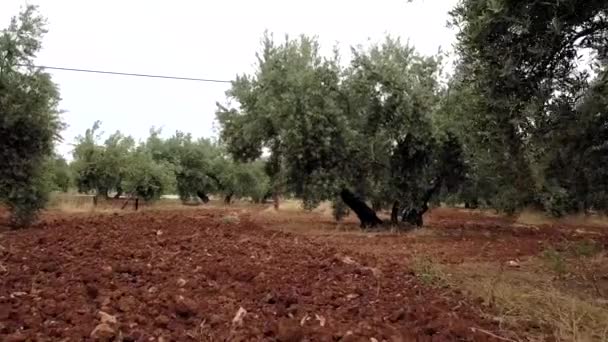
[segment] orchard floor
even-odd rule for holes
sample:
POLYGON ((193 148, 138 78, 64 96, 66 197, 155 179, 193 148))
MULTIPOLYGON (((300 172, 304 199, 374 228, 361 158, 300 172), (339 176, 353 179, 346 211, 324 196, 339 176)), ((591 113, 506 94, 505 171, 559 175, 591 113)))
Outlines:
MULTIPOLYGON (((592 247, 591 259, 605 256, 608 233, 602 226, 523 225, 497 217, 453 210, 436 210, 427 219, 429 227, 410 233, 373 233, 358 231, 353 217, 338 226, 323 212, 282 211, 238 205, 227 208, 152 209, 134 213, 123 211, 111 213, 47 213, 39 224, 26 230, 0 232, 0 341, 79 341, 92 339, 122 341, 507 341, 527 339, 557 340, 569 336, 550 321, 537 321, 521 314, 513 319, 507 316, 495 293, 489 301, 485 290, 466 285, 466 279, 474 279, 475 284, 494 279, 493 271, 511 280, 511 274, 551 274, 536 258, 550 248, 563 252, 566 266, 570 265, 565 243, 592 247), (471 267, 476 273, 459 272, 471 267)), ((581 294, 577 299, 594 306, 586 318, 600 320, 606 312, 606 302, 599 301, 608 291, 608 273, 599 259, 593 282, 579 281, 576 273, 544 279, 565 293, 571 290, 581 294)), ((602 340, 601 331, 585 332, 586 326, 577 327, 576 340, 602 340)))

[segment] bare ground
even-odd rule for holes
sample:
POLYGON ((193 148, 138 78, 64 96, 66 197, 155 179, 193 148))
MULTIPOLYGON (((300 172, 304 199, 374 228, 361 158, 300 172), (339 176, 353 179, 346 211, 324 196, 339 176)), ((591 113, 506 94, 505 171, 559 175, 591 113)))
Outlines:
POLYGON ((525 224, 485 213, 440 209, 427 216, 428 227, 411 233, 371 233, 358 230, 353 217, 338 225, 324 212, 278 211, 255 206, 177 210, 153 210, 136 213, 47 213, 41 223, 28 230, 2 233, 0 240, 0 341, 78 341, 82 340, 165 341, 404 341, 567 340, 586 341, 605 340, 603 326, 607 328, 608 263, 605 258, 608 236, 603 226, 562 224, 525 224))
POLYGON ((134 341, 218 341, 222 340, 313 341, 405 341, 414 339, 440 341, 466 340, 477 341, 493 340, 492 333, 497 324, 479 316, 474 303, 461 296, 445 295, 441 290, 423 285, 405 264, 364 253, 359 253, 297 235, 262 229, 245 215, 213 210, 164 211, 114 215, 63 216, 51 214, 42 224, 27 230, 3 233, 0 239, 2 271, 0 286, 0 341, 76 341, 92 339, 134 341))

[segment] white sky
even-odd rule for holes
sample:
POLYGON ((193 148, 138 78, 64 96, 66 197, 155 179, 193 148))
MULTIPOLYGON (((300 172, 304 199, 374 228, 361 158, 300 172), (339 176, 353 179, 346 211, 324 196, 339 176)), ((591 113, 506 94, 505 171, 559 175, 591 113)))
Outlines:
MULTIPOLYGON (((40 4, 40 10, 49 20, 48 33, 37 61, 39 65, 231 80, 236 74, 251 72, 263 33, 266 29, 280 39, 287 33, 293 37, 300 34, 317 35, 323 48, 329 52, 334 44, 338 43, 344 56, 348 55, 349 46, 381 41, 387 33, 409 41, 423 54, 435 54, 440 46, 448 51, 455 40, 454 30, 446 28, 448 12, 458 0, 419 0, 409 3, 405 0, 297 0, 162 1, 146 0, 89 0, 0 0, 0 27, 4 28, 25 3, 40 4)), ((63 154, 71 158, 71 143, 97 120, 102 120, 102 130, 107 133, 119 130, 138 139, 146 139, 150 126, 163 127, 163 135, 168 136, 178 130, 192 133, 196 137, 214 135, 215 101, 223 102, 229 84, 222 84, 103 75, 52 70, 53 79, 60 87, 62 99, 60 108, 67 111, 62 117, 69 126, 63 133, 64 142, 57 148, 63 154)))

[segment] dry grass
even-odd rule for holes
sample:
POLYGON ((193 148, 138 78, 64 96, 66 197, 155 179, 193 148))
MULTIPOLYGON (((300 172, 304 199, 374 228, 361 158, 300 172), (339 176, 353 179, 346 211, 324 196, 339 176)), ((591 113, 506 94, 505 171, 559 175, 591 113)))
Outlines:
POLYGON ((525 264, 514 270, 495 263, 464 263, 460 265, 432 265, 434 272, 444 279, 448 279, 449 284, 468 291, 472 297, 482 298, 487 309, 486 315, 500 323, 503 329, 513 332, 518 330, 517 339, 537 340, 542 341, 550 336, 562 341, 608 341, 608 308, 605 304, 580 297, 569 289, 559 288, 550 274, 541 272, 536 264, 525 264))
POLYGON ((69 213, 76 212, 88 212, 94 210, 93 196, 76 194, 63 194, 55 193, 51 195, 49 203, 47 208, 53 210, 57 210, 69 213))
MULTIPOLYGON (((52 193, 47 209, 51 211, 57 211, 67 213, 109 213, 123 211, 130 211, 134 210, 134 200, 130 200, 126 207, 123 210, 122 208, 126 201, 126 198, 114 199, 99 199, 95 206, 94 196, 90 195, 74 194, 52 193)), ((187 210, 195 208, 201 208, 201 206, 191 206, 183 205, 179 199, 166 199, 164 198, 151 204, 147 204, 140 200, 139 210, 187 210)))
POLYGON ((532 210, 525 210, 518 215, 516 222, 521 224, 532 225, 556 225, 579 226, 589 226, 604 227, 608 228, 608 217, 599 214, 585 215, 584 214, 572 215, 559 218, 553 218, 541 212, 532 210))

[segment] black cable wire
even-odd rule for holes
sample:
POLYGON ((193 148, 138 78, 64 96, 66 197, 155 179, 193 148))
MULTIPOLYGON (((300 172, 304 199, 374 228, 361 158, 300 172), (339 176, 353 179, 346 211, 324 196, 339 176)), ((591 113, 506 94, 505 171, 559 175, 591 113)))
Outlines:
POLYGON ((93 73, 115 75, 126 76, 143 77, 154 78, 169 79, 182 80, 203 82, 222 83, 230 83, 232 82, 227 80, 207 79, 200 78, 182 77, 175 76, 155 75, 148 74, 130 73, 109 71, 105 71, 85 69, 68 68, 64 67, 44 66, 34 65, 33 67, 37 68, 53 70, 69 71, 80 72, 93 73))

